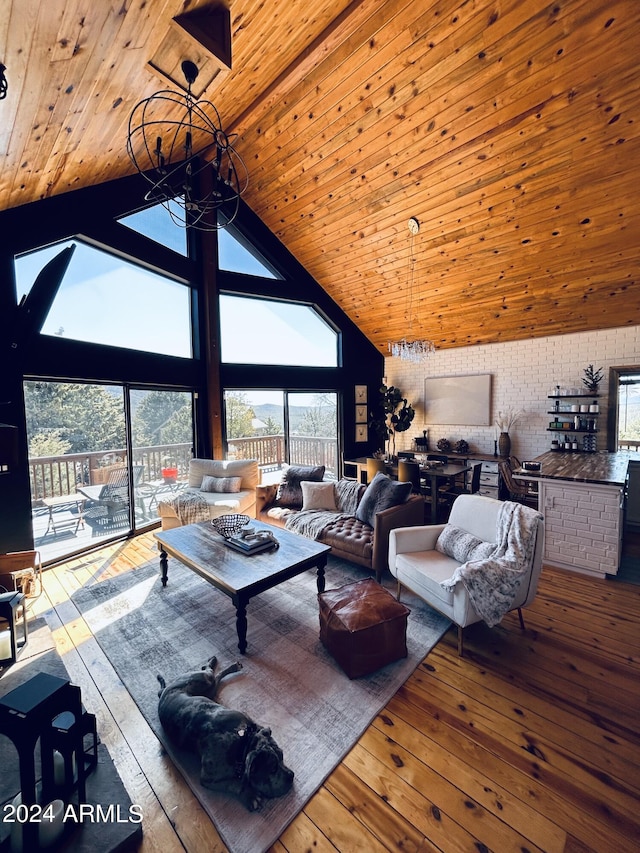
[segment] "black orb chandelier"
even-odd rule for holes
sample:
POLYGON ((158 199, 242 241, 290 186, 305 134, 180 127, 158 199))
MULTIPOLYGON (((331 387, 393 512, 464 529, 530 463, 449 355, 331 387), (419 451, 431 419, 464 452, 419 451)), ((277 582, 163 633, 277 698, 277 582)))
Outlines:
POLYGON ((244 162, 232 144, 234 137, 224 132, 218 111, 210 101, 195 99, 190 89, 198 75, 198 67, 188 60, 181 65, 188 87, 186 94, 164 89, 139 102, 134 108, 129 119, 127 151, 137 170, 151 186, 144 199, 162 204, 176 224, 204 231, 215 231, 231 223, 238 214, 240 199, 248 184, 248 173, 244 162), (220 209, 224 214, 223 218, 216 215, 220 209))

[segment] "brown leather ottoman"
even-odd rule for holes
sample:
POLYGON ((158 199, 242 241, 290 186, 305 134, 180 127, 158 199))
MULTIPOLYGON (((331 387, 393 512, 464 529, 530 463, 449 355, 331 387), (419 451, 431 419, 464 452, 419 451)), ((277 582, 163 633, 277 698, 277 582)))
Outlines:
POLYGON ((371 578, 319 593, 320 640, 351 679, 369 674, 394 661, 407 656, 406 635, 407 618, 410 610, 398 601, 383 587, 371 578))

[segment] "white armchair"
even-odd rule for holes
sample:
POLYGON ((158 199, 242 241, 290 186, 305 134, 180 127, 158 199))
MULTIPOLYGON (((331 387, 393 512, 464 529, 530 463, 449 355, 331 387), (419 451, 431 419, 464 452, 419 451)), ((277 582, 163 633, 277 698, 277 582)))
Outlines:
MULTIPOLYGON (((444 589, 440 583, 449 580, 461 562, 436 549, 436 543, 445 524, 392 529, 389 539, 389 569, 398 581, 398 599, 403 586, 409 589, 437 610, 452 620, 458 627, 458 654, 463 655, 463 628, 482 619, 474 607, 464 583, 459 580, 452 589, 444 589)), ((461 495, 454 501, 448 524, 461 529, 484 542, 495 544, 497 540, 497 522, 502 502, 482 495, 461 495)), ((542 517, 532 527, 535 544, 530 550, 532 557, 509 610, 518 609, 520 624, 524 630, 524 622, 521 610, 534 600, 542 564, 544 529, 542 517)))

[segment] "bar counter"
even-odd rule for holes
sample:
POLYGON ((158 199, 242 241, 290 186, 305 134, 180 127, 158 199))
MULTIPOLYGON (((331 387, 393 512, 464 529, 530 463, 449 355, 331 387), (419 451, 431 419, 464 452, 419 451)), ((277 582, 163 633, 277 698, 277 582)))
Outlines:
POLYGON ((541 462, 541 470, 537 472, 520 469, 516 472, 518 476, 529 480, 540 479, 566 480, 611 485, 624 486, 626 479, 629 460, 640 460, 640 453, 628 451, 587 453, 583 452, 548 451, 531 461, 541 462))
POLYGON ((587 453, 573 453, 561 451, 549 451, 532 460, 541 464, 541 471, 531 471, 520 468, 513 474, 518 478, 538 482, 538 506, 545 519, 545 545, 544 560, 547 564, 600 577, 616 574, 620 564, 625 485, 629 461, 640 459, 640 453, 628 451, 587 453))

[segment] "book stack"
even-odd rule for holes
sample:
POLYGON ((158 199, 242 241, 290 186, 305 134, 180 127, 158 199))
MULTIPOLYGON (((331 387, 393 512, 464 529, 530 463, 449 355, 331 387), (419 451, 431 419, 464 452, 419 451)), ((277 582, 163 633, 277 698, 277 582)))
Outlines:
POLYGON ((241 532, 226 539, 225 541, 228 546, 237 551, 248 555, 255 554, 273 548, 277 548, 279 544, 271 532, 267 531, 252 531, 243 533, 241 532))

